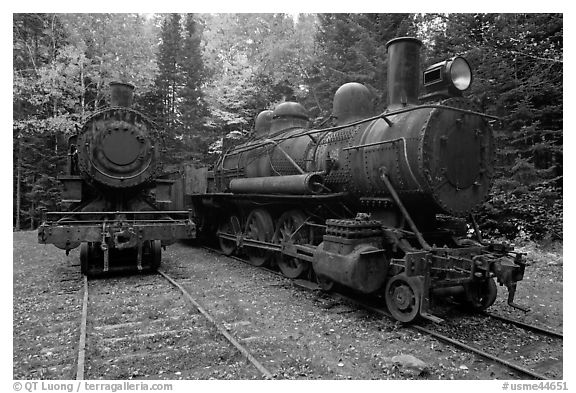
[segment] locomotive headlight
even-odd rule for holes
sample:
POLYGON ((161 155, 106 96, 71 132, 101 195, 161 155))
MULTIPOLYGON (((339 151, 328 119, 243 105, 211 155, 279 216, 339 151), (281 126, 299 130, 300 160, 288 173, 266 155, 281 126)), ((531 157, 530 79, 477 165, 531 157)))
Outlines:
POLYGON ((468 63, 464 58, 460 57, 455 57, 449 64, 449 70, 451 79, 453 84, 458 90, 463 91, 469 88, 471 84, 472 79, 472 75, 470 67, 468 63))
POLYGON ((472 80, 472 74, 470 64, 462 57, 458 56, 451 59, 433 65, 427 68, 424 72, 423 79, 425 91, 425 95, 420 99, 433 98, 447 98, 457 96, 461 96, 463 91, 467 90, 471 86, 472 80))

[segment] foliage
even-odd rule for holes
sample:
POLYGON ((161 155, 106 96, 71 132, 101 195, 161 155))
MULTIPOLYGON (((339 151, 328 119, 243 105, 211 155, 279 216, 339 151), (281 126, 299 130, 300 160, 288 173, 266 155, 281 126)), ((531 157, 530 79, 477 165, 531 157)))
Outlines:
POLYGON ((206 97, 211 113, 207 126, 216 131, 213 138, 220 138, 233 131, 248 133, 253 127, 255 117, 260 111, 270 108, 283 101, 294 100, 305 100, 308 93, 306 77, 306 70, 311 60, 313 48, 314 15, 301 15, 296 22, 289 14, 226 14, 222 15, 202 15, 205 25, 204 36, 205 44, 203 53, 211 78, 205 88, 206 97))
POLYGON ((155 64, 150 65, 154 37, 149 34, 154 32, 141 16, 130 14, 13 14, 13 53, 14 75, 13 92, 14 222, 16 227, 38 222, 39 214, 35 209, 44 206, 53 210, 57 208, 58 189, 56 177, 62 172, 66 161, 65 145, 68 135, 75 132, 85 118, 105 104, 107 93, 106 85, 112 80, 128 80, 145 85, 150 83, 155 64))
POLYGON ((156 14, 151 17, 134 14, 13 14, 13 101, 14 205, 21 209, 13 215, 25 225, 38 218, 33 211, 38 205, 56 209, 57 191, 56 178, 66 160, 64 148, 67 136, 75 132, 85 118, 108 103, 108 83, 115 79, 136 84, 135 104, 168 132, 165 147, 172 153, 167 156, 171 164, 193 160, 207 165, 222 148, 222 141, 237 143, 251 133, 257 113, 285 101, 298 101, 307 108, 315 127, 330 118, 333 94, 340 85, 353 81, 364 83, 373 95, 373 110, 380 113, 387 104, 387 67, 386 42, 394 37, 412 35, 423 40, 423 60, 426 66, 458 54, 464 55, 473 67, 474 84, 465 94, 477 104, 479 110, 498 116, 503 120, 494 123, 497 152, 494 192, 478 213, 481 226, 493 235, 536 239, 562 236, 563 142, 563 15, 554 14, 300 14, 156 14))
MULTIPOLYGON (((477 102, 481 110, 501 116, 502 121, 495 125, 498 151, 496 166, 496 186, 490 201, 481 212, 481 218, 486 220, 485 225, 512 238, 517 236, 538 239, 547 236, 562 238, 562 108, 563 38, 562 15, 548 14, 454 14, 440 17, 442 28, 434 36, 432 48, 427 54, 431 60, 438 61, 449 55, 464 54, 475 71, 475 81, 468 95, 477 102)), ((428 21, 438 20, 439 16, 428 15, 428 21)))
POLYGON ((502 237, 519 240, 562 240, 563 228, 563 204, 562 193, 559 193, 557 188, 549 184, 535 185, 525 187, 515 187, 508 192, 498 188, 493 192, 489 201, 484 205, 481 213, 482 221, 481 227, 489 236, 502 237))
POLYGON ((387 69, 386 44, 389 40, 399 36, 405 36, 415 32, 414 18, 408 14, 319 14, 318 19, 318 29, 315 37, 317 46, 316 57, 313 67, 310 73, 317 96, 316 107, 312 106, 312 111, 316 116, 324 118, 331 114, 332 104, 332 99, 336 90, 346 82, 357 82, 365 84, 373 95, 373 109, 383 110, 386 105, 387 88, 386 90, 387 69))

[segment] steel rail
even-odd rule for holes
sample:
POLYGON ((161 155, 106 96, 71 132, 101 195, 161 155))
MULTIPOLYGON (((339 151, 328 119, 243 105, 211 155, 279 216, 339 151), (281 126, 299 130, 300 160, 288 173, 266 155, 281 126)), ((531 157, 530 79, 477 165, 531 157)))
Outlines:
MULTIPOLYGON (((273 379, 273 375, 260 363, 253 357, 247 349, 243 346, 222 327, 217 322, 182 286, 164 272, 160 270, 156 271, 173 285, 177 287, 182 292, 186 299, 192 303, 204 317, 210 321, 223 336, 235 347, 268 379, 273 379)), ((86 349, 87 327, 88 291, 88 280, 86 275, 84 275, 84 292, 81 318, 77 365, 76 370, 76 380, 85 380, 85 359, 86 349)))
MULTIPOLYGON (((409 325, 404 325, 408 328, 424 333, 437 339, 448 343, 459 348, 478 355, 493 361, 504 365, 507 367, 530 377, 541 380, 545 380, 550 379, 545 376, 521 366, 479 349, 469 345, 459 340, 454 339, 429 329, 417 324, 411 324, 409 325)), ((340 294, 334 294, 339 298, 355 304, 368 310, 391 319, 394 319, 392 315, 385 311, 377 307, 374 307, 340 294)))
POLYGON ((268 379, 273 379, 273 376, 252 354, 229 333, 195 300, 185 288, 161 270, 157 270, 157 272, 173 285, 178 288, 189 302, 193 304, 206 319, 215 326, 219 333, 223 335, 234 347, 240 351, 245 358, 249 361, 268 379))
POLYGON ((496 319, 519 327, 524 329, 529 330, 546 335, 557 338, 563 339, 563 333, 553 330, 543 326, 538 326, 527 323, 509 318, 504 316, 499 315, 484 311, 482 314, 490 318, 496 319))
POLYGON ((410 327, 434 337, 442 341, 444 341, 468 351, 474 353, 491 360, 504 365, 511 369, 540 380, 546 380, 550 379, 545 376, 496 356, 466 344, 462 342, 425 328, 419 325, 410 325, 410 327))
MULTIPOLYGON (((529 376, 535 379, 544 380, 550 379, 543 375, 484 351, 469 345, 461 341, 456 340, 416 324, 406 324, 405 327, 421 332, 459 348, 503 365, 522 374, 529 376)), ((372 306, 349 297, 338 293, 330 293, 331 297, 352 303, 367 310, 391 319, 395 321, 394 317, 386 311, 377 307, 372 306)), ((256 267, 241 258, 233 256, 228 256, 215 249, 207 247, 202 247, 205 249, 223 256, 240 261, 251 266, 256 267)), ((308 286, 299 284, 297 280, 292 280, 294 285, 307 290, 312 289, 308 286)), ((266 271, 288 279, 283 275, 267 268, 260 268, 266 271)))
POLYGON ((84 380, 85 357, 86 343, 87 312, 88 302, 88 280, 85 274, 83 279, 84 283, 84 289, 82 309, 80 331, 79 345, 78 354, 77 365, 76 380, 84 380))

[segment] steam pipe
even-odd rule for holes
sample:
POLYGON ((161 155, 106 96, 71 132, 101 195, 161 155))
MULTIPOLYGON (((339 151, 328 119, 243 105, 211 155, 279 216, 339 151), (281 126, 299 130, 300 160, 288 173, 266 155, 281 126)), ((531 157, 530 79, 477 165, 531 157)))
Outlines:
POLYGON ((294 175, 247 178, 242 178, 232 179, 230 183, 230 189, 232 193, 239 194, 255 193, 264 194, 315 194, 320 193, 323 189, 323 177, 318 173, 304 173, 306 174, 294 175))

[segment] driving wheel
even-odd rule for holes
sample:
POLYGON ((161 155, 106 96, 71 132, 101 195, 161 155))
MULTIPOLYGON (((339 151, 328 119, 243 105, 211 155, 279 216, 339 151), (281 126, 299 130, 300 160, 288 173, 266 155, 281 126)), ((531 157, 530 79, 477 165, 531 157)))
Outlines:
MULTIPOLYGON (((235 237, 241 233, 241 227, 239 218, 235 214, 229 217, 222 223, 220 225, 218 232, 234 236, 235 237)), ((236 249, 236 241, 224 238, 219 236, 219 241, 220 247, 223 253, 228 256, 233 254, 236 249)))
MULTIPOLYGON (((255 209, 248 216, 245 229, 245 236, 247 239, 251 239, 263 242, 272 242, 274 234, 274 224, 271 216, 265 209, 255 209)), ((266 265, 273 255, 272 251, 253 246, 245 246, 245 252, 251 264, 258 267, 266 265)))
MULTIPOLYGON (((279 242, 290 242, 296 244, 304 244, 308 243, 308 237, 304 225, 306 218, 305 214, 299 210, 293 210, 284 213, 278 221, 275 239, 279 242)), ((284 275, 289 278, 296 278, 304 274, 308 269, 309 263, 297 258, 281 254, 279 254, 277 261, 278 267, 284 275)))

